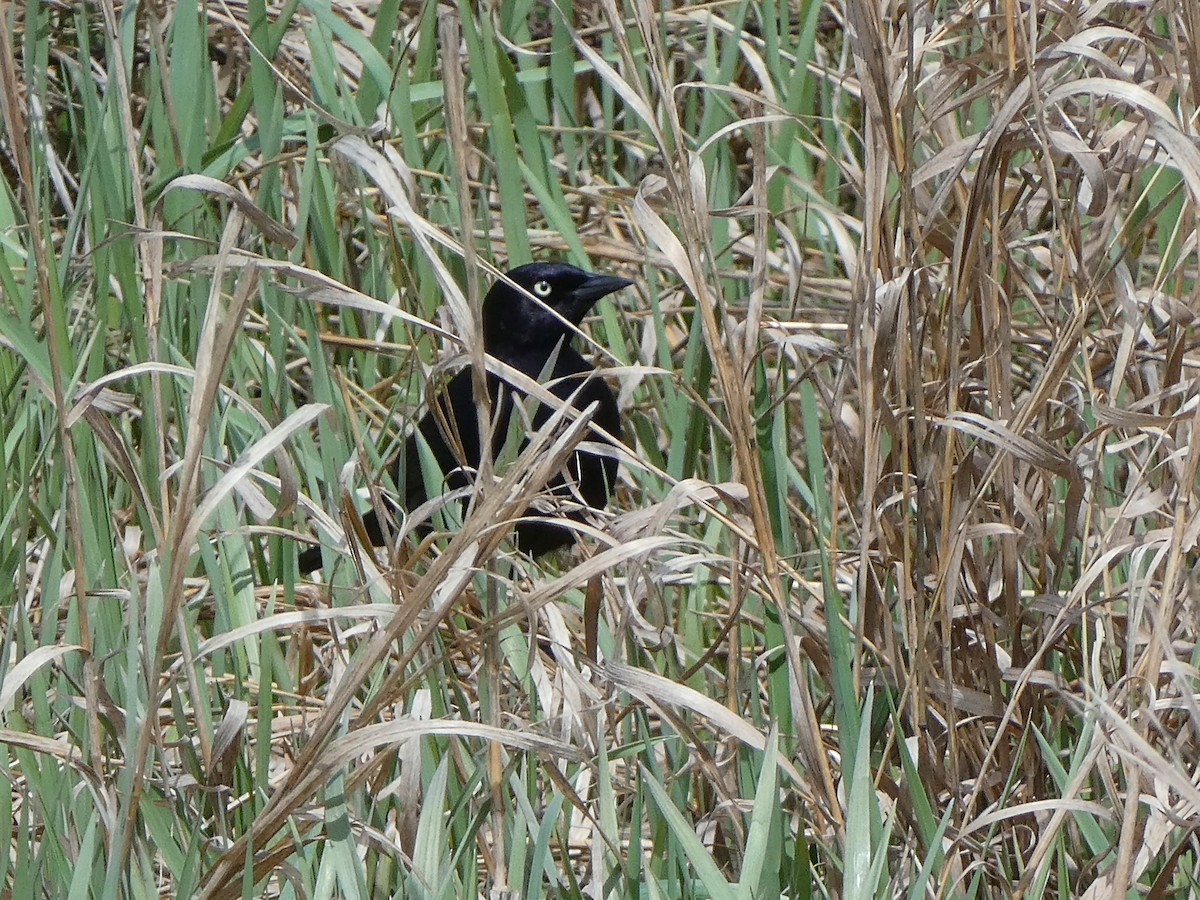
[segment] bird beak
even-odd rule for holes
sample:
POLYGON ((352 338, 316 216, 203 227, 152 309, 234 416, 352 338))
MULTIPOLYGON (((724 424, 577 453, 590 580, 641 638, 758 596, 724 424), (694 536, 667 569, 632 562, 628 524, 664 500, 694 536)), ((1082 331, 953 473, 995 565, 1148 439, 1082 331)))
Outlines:
POLYGON ((593 275, 573 291, 572 298, 579 303, 586 303, 589 307, 601 298, 633 284, 631 280, 613 276, 593 275))

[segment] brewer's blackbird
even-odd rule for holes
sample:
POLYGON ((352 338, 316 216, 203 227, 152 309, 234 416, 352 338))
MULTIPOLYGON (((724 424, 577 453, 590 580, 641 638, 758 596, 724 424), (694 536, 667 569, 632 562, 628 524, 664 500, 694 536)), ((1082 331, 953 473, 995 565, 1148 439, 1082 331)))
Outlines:
MULTIPOLYGON (((590 363, 569 344, 574 329, 599 299, 633 283, 625 278, 592 274, 563 263, 533 263, 513 269, 506 275, 517 287, 503 280, 495 283, 485 297, 482 313, 484 350, 490 355, 536 380, 543 378, 553 358, 547 385, 553 395, 581 409, 597 402, 592 423, 615 440, 621 440, 621 423, 615 396, 590 363)), ((418 431, 444 476, 447 491, 465 486, 480 462, 481 442, 470 366, 452 378, 408 439, 392 474, 408 511, 428 500, 417 444, 418 431)), ((591 508, 604 508, 615 481, 617 466, 615 458, 576 448, 565 469, 548 484, 549 493, 569 501, 573 496, 566 477, 573 482, 581 499, 591 508)), ((528 395, 491 372, 486 373, 495 425, 491 443, 493 456, 499 454, 508 435, 515 399, 523 401, 528 395)), ((535 556, 570 544, 573 530, 550 522, 520 520, 514 529, 518 548, 535 556)), ((369 537, 376 546, 384 544, 384 533, 374 510, 363 517, 369 537)), ((319 546, 300 553, 299 571, 310 572, 322 565, 319 546)), ((539 429, 554 411, 539 403, 532 417, 532 428, 539 429)), ((566 517, 581 521, 584 512, 576 506, 566 517)), ((608 440, 593 432, 584 440, 608 440)), ((546 515, 530 509, 525 515, 546 515)))

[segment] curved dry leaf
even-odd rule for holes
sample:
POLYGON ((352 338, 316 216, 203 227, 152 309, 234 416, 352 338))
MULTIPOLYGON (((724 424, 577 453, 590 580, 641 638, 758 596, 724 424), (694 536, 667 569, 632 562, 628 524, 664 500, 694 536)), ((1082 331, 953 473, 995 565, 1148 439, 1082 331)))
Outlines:
POLYGON ((57 644, 37 648, 23 657, 5 674, 0 692, 0 712, 7 711, 16 694, 35 673, 45 666, 70 653, 83 650, 82 645, 68 644, 57 644))
MULTIPOLYGON (((651 706, 661 703, 691 711, 709 720, 718 729, 747 745, 761 751, 766 748, 766 736, 748 723, 742 717, 719 702, 687 686, 647 670, 634 668, 617 662, 604 662, 599 665, 600 674, 616 687, 629 693, 651 706)), ((797 785, 807 786, 803 778, 790 762, 781 757, 779 761, 781 767, 797 785)))
POLYGON ((729 482, 714 484, 694 478, 687 478, 673 484, 667 495, 660 501, 649 506, 634 510, 621 517, 618 527, 613 530, 622 541, 639 534, 659 535, 664 531, 668 522, 681 508, 694 504, 728 522, 728 518, 713 507, 712 503, 723 501, 743 506, 749 501, 749 489, 741 482, 729 482))
POLYGON ((96 771, 82 760, 77 746, 66 740, 55 739, 9 729, 0 729, 0 744, 24 749, 53 757, 80 774, 92 794, 96 807, 109 833, 114 833, 116 828, 116 804, 114 799, 105 793, 106 784, 96 771))
POLYGON ((1126 499, 1117 510, 1117 517, 1125 519, 1138 519, 1148 515, 1158 510, 1168 508, 1172 501, 1166 492, 1159 488, 1153 488, 1144 484, 1135 488, 1133 496, 1126 499))
POLYGON ((164 187, 159 203, 163 202, 161 198, 172 190, 185 189, 216 195, 233 203, 245 217, 255 224, 266 237, 290 250, 297 244, 298 238, 293 232, 268 215, 247 197, 230 185, 212 177, 200 174, 178 176, 164 187))
POLYGON ((619 74, 591 45, 574 27, 575 15, 567 15, 556 0, 551 1, 558 12, 560 22, 570 35, 577 51, 590 63, 597 74, 624 102, 629 110, 636 114, 649 129, 657 146, 662 147, 666 145, 658 120, 649 104, 634 87, 619 74))
POLYGON ((1168 105, 1149 90, 1139 85, 1111 78, 1089 77, 1073 80, 1053 88, 1045 95, 1044 102, 1047 106, 1057 105, 1080 94, 1087 94, 1112 97, 1144 112, 1149 119, 1171 124, 1178 128, 1177 120, 1174 113, 1168 105))
POLYGON ((1175 124, 1173 120, 1164 119, 1151 122, 1150 135, 1164 147, 1187 186, 1191 195, 1193 204, 1200 205, 1200 150, 1196 147, 1195 138, 1184 134, 1175 124))
POLYGON ((914 188, 953 169, 956 175, 963 170, 972 157, 978 158, 982 153, 983 134, 973 134, 966 137, 959 138, 919 165, 911 177, 914 188))
MULTIPOLYGON (((836 357, 844 351, 844 345, 824 336, 804 323, 796 322, 781 322, 777 320, 769 320, 762 329, 762 336, 765 341, 777 347, 794 362, 799 360, 799 354, 803 352, 811 353, 823 357, 836 357)), ((827 331, 835 329, 821 325, 821 329, 827 331)))
POLYGON ((1101 71, 1108 77, 1120 81, 1128 81, 1129 73, 1106 50, 1093 46, 1100 43, 1112 43, 1116 41, 1128 41, 1143 47, 1145 42, 1139 37, 1128 31, 1115 27, 1101 26, 1084 30, 1069 36, 1066 40, 1043 49, 1037 56, 1038 63, 1051 63, 1074 57, 1082 60, 1101 71))
POLYGON ((221 633, 203 641, 196 648, 194 658, 199 659, 248 639, 267 632, 282 632, 295 630, 298 626, 316 624, 344 619, 351 620, 372 620, 389 618, 395 614, 397 607, 391 604, 364 604, 344 607, 304 609, 271 615, 221 633))
POLYGON ((1066 455, 1058 448, 1036 435, 1028 436, 1016 435, 1006 424, 979 414, 963 411, 934 421, 958 431, 979 438, 1004 450, 1019 459, 1063 477, 1069 477, 1074 468, 1066 455))
POLYGON ((678 541, 664 537, 646 537, 613 546, 594 555, 551 582, 536 589, 524 596, 520 610, 513 610, 514 614, 527 615, 530 610, 535 610, 560 597, 567 591, 587 582, 592 577, 602 573, 629 559, 671 546, 678 541))
MULTIPOLYGON (((273 275, 291 277, 306 284, 305 288, 297 288, 278 282, 273 282, 276 288, 311 302, 359 311, 380 316, 385 322, 397 318, 408 324, 427 330, 444 339, 458 340, 453 334, 417 316, 344 285, 321 272, 287 261, 265 259, 244 251, 234 250, 223 260, 227 268, 254 266, 273 275)), ((169 270, 172 275, 185 271, 211 272, 216 270, 218 259, 215 255, 204 255, 171 266, 169 270)))
POLYGON ((148 362, 134 364, 109 373, 91 382, 80 384, 75 393, 75 399, 66 416, 67 427, 72 427, 92 406, 97 406, 98 398, 110 390, 107 386, 123 379, 149 375, 175 375, 191 378, 194 374, 193 370, 182 366, 159 362, 148 362))
POLYGON ((1112 426, 1117 428, 1138 430, 1167 428, 1179 422, 1194 418, 1194 409, 1183 409, 1173 415, 1160 415, 1140 412, 1116 407, 1095 399, 1090 406, 1098 424, 1112 426))
POLYGON ((647 199, 667 189, 666 179, 658 175, 647 175, 639 185, 633 201, 633 212, 635 220, 652 242, 663 254, 673 270, 678 274, 693 297, 702 297, 701 289, 689 258, 680 240, 651 206, 647 199))
MULTIPOLYGON (((696 151, 697 156, 702 154, 713 145, 730 134, 755 125, 769 124, 775 122, 782 122, 791 121, 796 117, 783 114, 770 114, 749 117, 732 122, 721 128, 707 139, 696 151)), ((744 212, 744 207, 739 204, 737 208, 739 212, 744 212)))
POLYGON ((407 227, 421 249, 437 280, 444 302, 459 333, 469 340, 474 331, 474 320, 467 300, 460 287, 433 246, 434 242, 450 247, 461 256, 462 251, 460 245, 415 210, 401 175, 406 168, 398 154, 386 148, 382 154, 358 135, 348 135, 335 142, 332 148, 335 153, 359 168, 378 186, 389 206, 389 214, 401 220, 407 227))
POLYGON ((1017 537, 1024 533, 1022 529, 998 522, 980 523, 965 526, 962 539, 967 542, 988 537, 1017 537))
POLYGON ((997 823, 1036 813, 1054 812, 1062 810, 1070 811, 1095 817, 1100 820, 1111 820, 1115 818, 1113 810, 1095 802, 1069 798, 1058 798, 1020 803, 987 812, 963 826, 959 839, 976 832, 987 829, 997 823))
POLYGON ((1200 789, 1189 775, 1189 771, 1172 764, 1128 720, 1128 713, 1114 708, 1110 703, 1102 699, 1089 705, 1089 711, 1105 723, 1110 747, 1130 766, 1140 769, 1149 782, 1155 785, 1164 784, 1177 794, 1179 801, 1187 803, 1193 810, 1200 809, 1200 789))
POLYGON ((246 478, 252 469, 282 446, 291 435, 305 427, 328 408, 326 404, 309 404, 292 413, 282 422, 246 449, 242 456, 201 499, 195 511, 188 519, 182 547, 188 547, 195 540, 201 526, 242 479, 246 478))
POLYGON ((231 785, 236 753, 249 721, 249 705, 246 701, 238 699, 230 699, 213 737, 212 755, 208 768, 207 783, 209 787, 231 785))
POLYGON ((464 720, 438 719, 421 720, 409 718, 357 728, 331 742, 313 760, 309 767, 291 787, 286 800, 280 802, 284 808, 294 802, 306 802, 311 799, 313 786, 326 781, 331 773, 341 770, 358 758, 375 752, 381 748, 399 747, 412 740, 434 735, 459 738, 474 738, 492 742, 522 751, 542 754, 573 761, 583 759, 578 747, 533 733, 509 730, 464 720))
POLYGON ((1126 556, 1155 547, 1161 548, 1170 542, 1172 535, 1171 529, 1154 529, 1144 534, 1111 543, 1094 559, 1088 565, 1071 586, 1070 596, 1082 603, 1086 598, 1088 593, 1102 578, 1110 573, 1113 565, 1119 560, 1126 556))
POLYGON ((1051 148, 1071 158, 1079 168, 1084 177, 1084 182, 1077 197, 1080 202, 1081 211, 1093 215, 1099 214, 1108 204, 1108 183, 1105 170, 1099 159, 1099 151, 1072 133, 1059 129, 1051 128, 1046 132, 1051 148))

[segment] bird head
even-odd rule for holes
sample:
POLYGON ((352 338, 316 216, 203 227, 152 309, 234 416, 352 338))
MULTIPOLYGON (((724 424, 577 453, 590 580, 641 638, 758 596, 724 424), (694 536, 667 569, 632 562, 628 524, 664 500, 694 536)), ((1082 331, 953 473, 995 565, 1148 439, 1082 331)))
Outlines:
POLYGON ((633 283, 625 278, 592 274, 565 263, 533 263, 517 267, 506 274, 509 281, 498 280, 487 293, 483 307, 484 340, 489 352, 496 353, 505 349, 544 344, 550 349, 580 323, 599 299, 633 283))

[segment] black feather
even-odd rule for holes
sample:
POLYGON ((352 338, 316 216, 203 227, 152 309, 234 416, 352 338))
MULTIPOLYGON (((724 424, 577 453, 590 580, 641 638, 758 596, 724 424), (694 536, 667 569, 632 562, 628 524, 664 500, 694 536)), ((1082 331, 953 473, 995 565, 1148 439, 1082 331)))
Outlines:
MULTIPOLYGON (((632 284, 628 279, 591 274, 563 263, 534 263, 513 269, 507 276, 518 288, 501 279, 487 293, 482 311, 484 348, 488 354, 536 380, 547 381, 551 394, 581 410, 596 402, 592 424, 615 440, 622 440, 620 415, 614 395, 592 366, 569 342, 574 330, 600 298, 632 284), (542 377, 554 360, 548 377, 542 377)), ((444 476, 446 491, 466 486, 481 460, 481 442, 470 367, 454 375, 410 436, 392 474, 403 495, 404 508, 412 510, 428 499, 417 443, 419 432, 444 476)), ((568 460, 567 471, 556 476, 546 487, 551 494, 569 500, 568 474, 586 505, 599 510, 608 503, 618 468, 615 458, 578 448, 568 460)), ((510 429, 515 402, 524 402, 527 394, 489 371, 486 378, 495 426, 491 437, 493 458, 500 454, 510 429)), ((517 547, 536 556, 572 543, 572 529, 550 522, 521 520, 515 528, 517 547)), ((311 572, 321 565, 321 548, 313 547, 299 554, 299 571, 311 572)), ((374 511, 363 517, 372 544, 382 545, 386 538, 374 511)), ((531 422, 535 430, 543 426, 555 410, 538 403, 531 422)), ((584 436, 589 441, 607 440, 598 432, 584 436)), ((568 518, 582 520, 583 510, 575 510, 568 518)), ((545 515, 531 510, 526 515, 545 515)))

